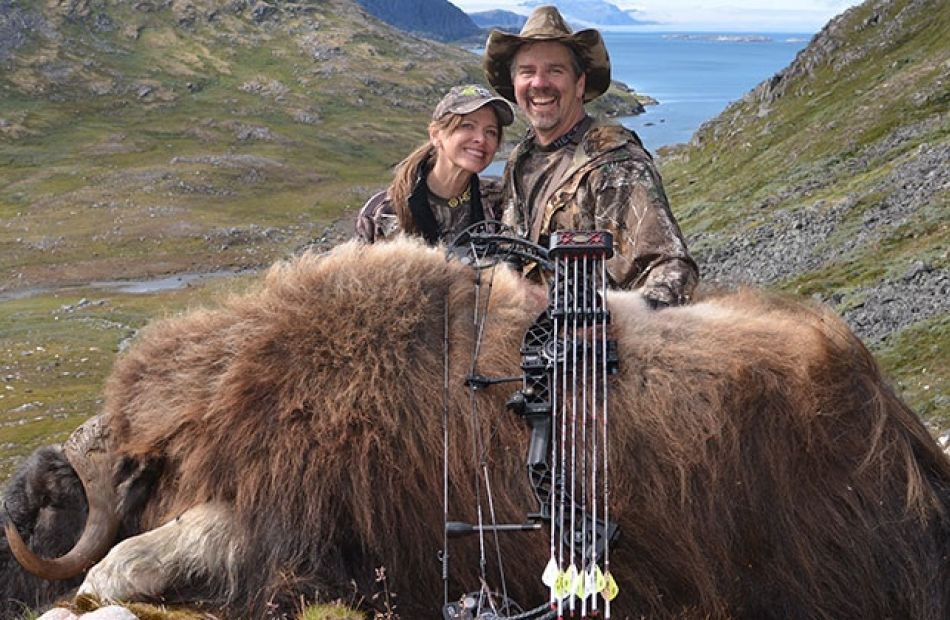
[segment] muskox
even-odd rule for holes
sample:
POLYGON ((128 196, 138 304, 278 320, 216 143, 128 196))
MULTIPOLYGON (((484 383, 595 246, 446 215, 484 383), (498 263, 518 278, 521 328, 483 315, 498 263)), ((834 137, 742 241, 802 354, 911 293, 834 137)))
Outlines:
MULTIPOLYGON (((16 547, 32 572, 67 580, 89 569, 79 590, 111 599, 192 600, 215 606, 227 617, 255 617, 291 612, 304 600, 369 600, 378 589, 375 570, 384 565, 402 618, 439 617, 442 603, 443 473, 447 474, 450 520, 475 521, 474 481, 489 471, 498 521, 517 524, 537 505, 524 471, 528 432, 523 421, 505 409, 511 385, 490 385, 471 393, 464 385, 472 370, 474 305, 489 300, 477 371, 487 377, 519 374, 521 337, 547 304, 546 292, 501 266, 488 278, 430 248, 404 240, 368 247, 350 243, 321 256, 308 254, 273 267, 258 290, 229 300, 217 309, 199 310, 154 324, 118 360, 105 389, 104 411, 65 445, 76 479, 57 452, 48 453, 41 471, 58 472, 61 490, 45 494, 47 519, 23 508, 13 522, 40 554, 56 555, 78 538, 75 548, 60 559, 42 559, 16 547), (484 445, 484 455, 473 459, 473 437, 484 445), (88 503, 89 516, 81 536, 78 524, 88 503)), ((614 618, 910 618, 940 620, 950 617, 950 463, 912 411, 896 397, 863 345, 829 309, 755 291, 712 294, 689 306, 652 311, 636 292, 611 292, 608 300, 620 363, 610 387, 610 513, 622 532, 610 558, 621 591, 613 603, 614 618)), ((526 605, 548 600, 540 578, 549 551, 545 532, 508 532, 497 539, 511 597, 526 605)), ((449 592, 479 590, 479 544, 472 538, 450 543, 449 592)), ((3 560, 5 595, 36 604, 39 588, 3 560)))

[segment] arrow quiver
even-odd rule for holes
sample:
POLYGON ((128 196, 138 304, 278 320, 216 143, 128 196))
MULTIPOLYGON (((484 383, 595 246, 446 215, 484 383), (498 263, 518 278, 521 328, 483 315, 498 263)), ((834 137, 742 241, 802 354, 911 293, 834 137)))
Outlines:
MULTIPOLYGON (((523 417, 531 430, 527 459, 528 476, 538 501, 538 511, 529 515, 530 519, 548 521, 557 516, 559 502, 551 502, 552 498, 565 493, 565 502, 571 502, 574 495, 565 487, 567 471, 558 471, 557 462, 559 454, 552 454, 554 425, 556 420, 568 425, 573 417, 598 411, 606 417, 606 410, 598 408, 598 398, 606 395, 606 375, 615 374, 619 368, 616 341, 606 339, 606 327, 610 320, 604 297, 606 289, 604 261, 612 256, 612 235, 605 231, 557 231, 552 235, 547 257, 555 274, 549 285, 548 307, 527 330, 522 345, 523 387, 512 396, 508 403, 509 409, 523 417), (586 412, 577 411, 577 398, 585 395, 589 397, 582 405, 586 412), (600 385, 595 385, 593 369, 602 368, 600 385)), ((616 523, 608 523, 585 512, 580 523, 575 520, 575 532, 563 531, 564 541, 582 542, 586 536, 589 546, 588 558, 598 561, 602 558, 607 544, 619 535, 616 523)))

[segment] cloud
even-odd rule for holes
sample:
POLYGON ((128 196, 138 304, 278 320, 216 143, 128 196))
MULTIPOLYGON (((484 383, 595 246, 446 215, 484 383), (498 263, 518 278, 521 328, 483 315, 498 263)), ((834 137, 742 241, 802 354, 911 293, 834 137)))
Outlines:
MULTIPOLYGON (((787 0, 774 9, 760 0, 613 0, 614 4, 623 9, 635 11, 638 19, 660 22, 668 27, 697 30, 725 30, 740 31, 781 30, 799 32, 816 32, 833 17, 850 7, 859 4, 860 0, 787 0)), ((454 3, 467 12, 472 12, 499 8, 522 13, 526 12, 517 0, 459 0, 454 3)))
POLYGON ((816 31, 834 16, 858 2, 853 0, 801 0, 783 3, 780 7, 773 8, 758 1, 744 0, 729 0, 717 2, 698 2, 694 0, 636 0, 632 2, 617 2, 623 9, 638 9, 640 17, 679 27, 741 30, 786 29, 801 31, 816 31))

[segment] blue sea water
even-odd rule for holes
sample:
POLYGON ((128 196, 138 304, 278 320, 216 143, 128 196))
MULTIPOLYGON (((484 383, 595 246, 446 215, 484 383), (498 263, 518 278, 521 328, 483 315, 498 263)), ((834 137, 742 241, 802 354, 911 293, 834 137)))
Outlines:
MULTIPOLYGON (((712 33, 639 32, 606 30, 603 34, 611 60, 613 78, 625 83, 637 92, 654 97, 660 104, 647 107, 647 112, 638 116, 619 119, 621 123, 637 132, 649 150, 654 152, 661 146, 687 142, 702 123, 718 115, 731 103, 791 63, 797 53, 807 45, 812 35, 805 33, 712 33)), ((486 170, 487 174, 500 174, 505 163, 496 161, 486 170)), ((480 55, 483 50, 473 50, 480 55)))
POLYGON ((647 107, 647 112, 638 116, 620 119, 624 125, 636 131, 651 152, 664 145, 687 142, 703 122, 714 117, 757 85, 788 65, 810 40, 810 34, 778 33, 755 34, 632 32, 607 32, 603 33, 611 60, 613 78, 625 83, 636 91, 658 99, 659 105, 647 107))

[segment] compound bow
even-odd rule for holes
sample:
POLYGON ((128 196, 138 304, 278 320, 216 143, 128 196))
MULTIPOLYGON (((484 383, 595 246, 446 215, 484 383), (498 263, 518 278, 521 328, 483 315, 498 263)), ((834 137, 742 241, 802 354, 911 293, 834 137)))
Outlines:
POLYGON ((531 431, 527 457, 528 478, 538 502, 538 511, 527 514, 527 524, 470 524, 448 521, 447 477, 446 484, 443 562, 443 578, 445 583, 444 620, 545 620, 579 612, 582 618, 599 615, 602 602, 604 618, 610 618, 610 601, 617 595, 617 586, 609 571, 609 549, 620 533, 617 524, 609 520, 608 433, 608 404, 607 377, 619 369, 615 342, 606 338, 609 315, 606 305, 606 259, 612 255, 612 236, 604 231, 560 231, 552 235, 549 249, 519 238, 498 222, 479 222, 463 232, 449 245, 449 255, 480 271, 506 261, 518 267, 532 261, 549 274, 548 306, 527 330, 522 343, 522 376, 491 378, 476 374, 475 362, 466 383, 472 391, 494 384, 521 380, 522 386, 507 402, 508 409, 523 418, 531 431), (504 593, 496 594, 484 586, 480 592, 466 594, 456 601, 448 602, 448 539, 455 536, 539 529, 547 522, 550 533, 550 558, 541 578, 550 591, 549 601, 525 612, 504 593))

